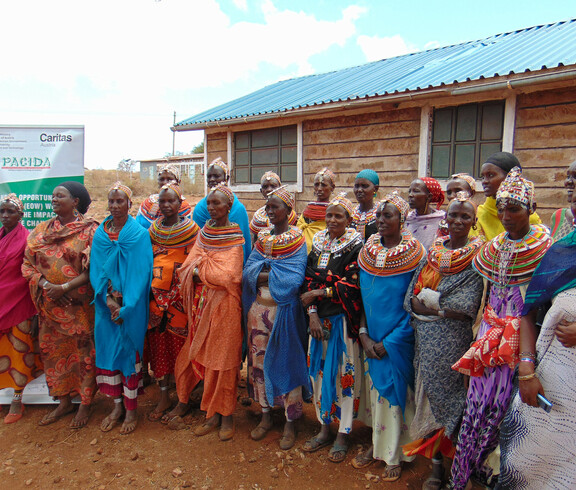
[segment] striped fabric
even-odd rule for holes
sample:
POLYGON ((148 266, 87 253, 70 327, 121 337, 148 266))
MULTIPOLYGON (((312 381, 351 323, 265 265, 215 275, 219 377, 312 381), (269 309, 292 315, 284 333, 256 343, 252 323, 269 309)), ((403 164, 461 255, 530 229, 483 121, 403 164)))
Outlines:
POLYGON ((211 225, 211 221, 208 221, 202 229, 197 241, 198 245, 206 249, 219 249, 219 250, 245 244, 245 241, 242 232, 238 224, 232 222, 229 226, 217 227, 211 225))

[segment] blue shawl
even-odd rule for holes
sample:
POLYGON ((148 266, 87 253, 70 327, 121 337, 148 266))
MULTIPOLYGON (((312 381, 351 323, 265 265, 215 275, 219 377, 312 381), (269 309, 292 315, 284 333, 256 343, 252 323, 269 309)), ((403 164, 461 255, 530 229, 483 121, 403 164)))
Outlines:
POLYGON ((303 386, 303 397, 308 400, 311 390, 306 359, 307 337, 307 324, 304 312, 299 296, 299 290, 304 278, 307 260, 307 249, 304 241, 301 247, 293 254, 287 257, 268 258, 256 249, 252 250, 243 272, 243 291, 242 298, 244 315, 246 315, 256 299, 257 291, 257 279, 264 266, 269 266, 269 286, 271 295, 278 306, 271 334, 266 349, 264 361, 264 374, 266 394, 270 406, 274 405, 274 398, 288 393, 297 386, 303 386))
POLYGON ((149 232, 138 224, 136 220, 129 216, 119 235, 118 241, 111 241, 104 228, 104 223, 113 217, 108 217, 96 230, 92 244, 90 260, 90 281, 95 292, 95 332, 96 366, 101 369, 112 370, 120 370, 125 377, 134 374, 137 351, 142 358, 145 332, 147 331, 149 310, 149 296, 151 287, 153 256, 149 232), (112 285, 112 289, 122 294, 122 307, 119 314, 123 321, 120 326, 112 321, 110 311, 106 304, 109 281, 112 285))
POLYGON ((411 316, 403 309, 404 296, 415 271, 389 276, 376 276, 360 269, 360 283, 369 337, 376 342, 382 341, 387 353, 382 359, 368 359, 368 371, 375 387, 381 396, 387 399, 391 406, 400 406, 403 412, 406 404, 407 386, 414 388, 414 332, 409 322, 411 316))
MULTIPOLYGON (((250 233, 248 215, 245 207, 239 200, 235 194, 234 197, 234 201, 229 216, 229 221, 238 224, 241 230, 245 240, 244 246, 244 265, 251 253, 252 238, 250 233)), ((204 197, 201 201, 198 202, 193 211, 193 221, 202 229, 206 223, 211 219, 210 215, 208 211, 206 202, 208 198, 204 197)))

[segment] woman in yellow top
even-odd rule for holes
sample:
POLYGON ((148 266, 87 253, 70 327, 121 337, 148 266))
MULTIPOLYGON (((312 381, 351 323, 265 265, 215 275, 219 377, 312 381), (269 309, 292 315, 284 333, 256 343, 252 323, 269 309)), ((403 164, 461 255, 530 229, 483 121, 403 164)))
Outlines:
POLYGON ((309 202, 299 219, 296 226, 301 230, 306 240, 308 254, 312 249, 312 243, 314 235, 318 232, 326 229, 326 220, 325 222, 326 211, 329 205, 331 196, 335 188, 335 174, 327 168, 323 168, 314 176, 314 194, 318 200, 314 202, 309 202))

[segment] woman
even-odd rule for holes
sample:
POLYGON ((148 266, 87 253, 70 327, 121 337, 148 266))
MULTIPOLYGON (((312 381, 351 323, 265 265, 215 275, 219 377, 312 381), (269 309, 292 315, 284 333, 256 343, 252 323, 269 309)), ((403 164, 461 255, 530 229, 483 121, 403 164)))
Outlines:
POLYGON ((535 211, 534 184, 523 178, 521 168, 513 168, 500 185, 496 201, 498 215, 506 231, 484 245, 473 260, 474 267, 489 283, 487 302, 476 340, 472 346, 452 368, 470 377, 465 409, 451 474, 452 486, 463 490, 471 475, 485 483, 491 478, 491 470, 484 466, 486 458, 498 445, 500 427, 511 398, 513 369, 519 359, 518 340, 519 319, 523 306, 523 295, 536 267, 552 243, 546 227, 538 225, 530 225, 530 215, 535 211))
POLYGON ((360 234, 364 242, 372 235, 377 232, 376 218, 375 216, 377 205, 374 204, 374 199, 377 193, 379 186, 379 178, 377 173, 371 169, 364 169, 357 174, 354 184, 354 192, 358 205, 353 212, 351 227, 357 230, 360 234))
POLYGON ((310 334, 309 355, 309 372, 313 387, 316 414, 321 426, 320 432, 303 446, 304 451, 313 452, 332 443, 329 426, 332 421, 339 422, 338 434, 329 452, 329 460, 336 463, 344 461, 348 450, 348 435, 352 429, 352 422, 357 417, 361 388, 361 365, 358 332, 361 307, 357 259, 362 243, 361 234, 349 227, 354 206, 346 197, 336 197, 326 209, 326 230, 319 231, 314 237, 312 250, 308 256, 305 280, 301 300, 308 313, 310 334))
POLYGON ((32 327, 36 310, 31 298, 28 284, 21 271, 28 232, 21 223, 24 210, 22 202, 13 192, 0 200, 0 221, 3 225, 0 229, 0 356, 3 364, 0 374, 0 389, 12 388, 14 392, 9 412, 4 419, 4 423, 9 424, 17 422, 23 415, 22 393, 26 385, 41 373, 42 368, 32 332, 32 327))
POLYGON ((189 319, 189 332, 187 340, 176 361, 175 376, 179 403, 167 417, 183 416, 188 409, 190 395, 199 382, 204 380, 204 389, 200 408, 207 413, 205 422, 194 430, 195 435, 203 436, 220 426, 219 437, 221 441, 231 440, 234 434, 233 414, 236 404, 237 385, 241 360, 242 337, 241 320, 241 289, 244 237, 238 224, 230 222, 229 217, 235 198, 231 190, 223 184, 219 184, 208 193, 206 205, 211 218, 203 228, 191 252, 180 270, 181 294, 189 319))
POLYGON ((401 475, 401 461, 413 459, 403 457, 401 445, 408 441, 407 427, 414 414, 414 373, 413 369, 414 335, 409 323, 409 316, 403 307, 405 294, 414 272, 426 252, 423 247, 403 226, 409 209, 409 204, 396 194, 386 196, 378 206, 376 214, 378 233, 370 237, 359 255, 360 283, 364 312, 360 338, 365 355, 366 382, 368 386, 366 405, 370 410, 373 430, 372 437, 372 447, 354 459, 353 466, 360 468, 367 466, 374 460, 384 461, 386 465, 381 479, 386 482, 397 481, 401 475))
MULTIPOLYGON (((136 218, 137 222, 145 228, 149 228, 154 221, 162 216, 159 204, 159 194, 152 194, 142 202, 138 211, 136 218)), ((180 167, 174 164, 159 165, 157 182, 159 190, 166 184, 173 181, 180 185, 181 181, 181 174, 180 167)), ((178 213, 182 217, 190 218, 192 211, 190 204, 182 196, 182 204, 178 213)))
POLYGON ((281 449, 287 450, 294 446, 295 440, 294 422, 302 416, 303 398, 310 398, 310 387, 306 360, 307 324, 299 297, 299 289, 304 280, 307 258, 305 240, 299 229, 288 224, 294 205, 294 196, 281 186, 270 193, 265 208, 272 227, 259 232, 257 241, 243 272, 243 308, 247 315, 248 341, 248 386, 250 396, 262 406, 262 420, 251 433, 252 440, 262 440, 272 427, 271 407, 275 405, 283 406, 286 419, 283 435, 279 443, 281 449))
MULTIPOLYGON (((470 233, 474 235, 476 234, 483 235, 487 241, 491 240, 505 231, 503 226, 498 217, 498 213, 496 203, 496 195, 500 185, 512 169, 516 167, 521 168, 519 161, 513 154, 506 152, 497 152, 488 158, 481 168, 481 176, 484 193, 486 197, 485 202, 478 207, 477 218, 478 216, 478 230, 470 233)), ((530 224, 540 224, 541 221, 537 213, 533 212, 530 216, 530 224)))
POLYGON ((467 352, 473 339, 472 328, 478 313, 483 292, 483 279, 473 269, 472 262, 484 241, 478 237, 469 238, 469 231, 476 221, 476 207, 468 198, 469 193, 462 191, 448 206, 446 219, 448 226, 449 238, 438 238, 428 252, 427 260, 423 261, 415 274, 406 296, 405 308, 412 317, 411 323, 415 331, 416 345, 414 365, 416 372, 416 414, 410 428, 410 434, 415 441, 409 445, 407 455, 421 454, 432 459, 432 473, 425 483, 424 488, 437 489, 445 483, 441 450, 448 456, 452 456, 452 441, 456 442, 459 427, 466 400, 464 376, 450 368, 467 352))
POLYGON ((39 340, 42 360, 50 395, 59 399, 59 406, 42 418, 39 425, 50 425, 73 411, 72 397, 81 396, 80 407, 70 424, 70 428, 79 429, 88 423, 91 405, 96 388, 94 365, 94 343, 93 338, 94 310, 91 304, 93 292, 88 282, 88 270, 92 240, 98 224, 95 220, 84 216, 91 201, 88 191, 81 183, 69 181, 55 187, 52 199, 52 208, 56 216, 48 221, 41 223, 30 233, 22 270, 24 276, 29 282, 30 292, 39 316, 39 340))
MULTIPOLYGON (((243 246, 244 252, 244 261, 248 260, 252 247, 248 215, 244 206, 233 193, 234 200, 229 215, 230 222, 238 224, 242 232, 245 241, 243 246)), ((211 162, 206 175, 208 188, 211 189, 220 184, 227 186, 230 178, 230 170, 228 165, 219 157, 211 162)), ((206 196, 195 206, 193 214, 193 219, 201 230, 207 222, 212 219, 208 209, 206 196)))
POLYGON ((408 199, 411 210, 407 217, 405 226, 420 243, 427 249, 432 245, 437 235, 440 222, 445 218, 445 212, 439 209, 444 201, 444 194, 439 183, 435 178, 424 177, 413 180, 409 188, 408 199))
MULTIPOLYGON (((520 324, 520 345, 521 357, 518 367, 519 391, 514 397, 503 424, 501 438, 502 462, 502 472, 499 479, 499 488, 576 488, 576 460, 573 453, 576 442, 576 394, 573 381, 576 371, 576 233, 572 232, 549 249, 536 270, 528 287, 520 324), (553 304, 546 314, 541 330, 536 327, 536 316, 540 307, 545 307, 550 300, 553 304), (551 411, 546 411, 539 407, 538 395, 542 395, 552 403, 551 411)), ((573 194, 571 202, 572 212, 576 211, 576 200, 573 194)))
POLYGON ((315 175, 313 183, 315 196, 317 201, 308 203, 297 223, 297 227, 302 231, 306 241, 308 254, 312 251, 313 239, 316 233, 326 229, 325 215, 330 202, 330 198, 335 188, 335 174, 327 168, 324 168, 315 175))
MULTIPOLYGON (((563 208, 558 210, 552 215, 550 228, 552 236, 556 242, 571 233, 574 229, 574 216, 575 216, 570 208, 563 208)), ((571 203, 573 199, 574 190, 576 186, 576 160, 568 168, 564 185, 566 189, 568 202, 571 203)))
MULTIPOLYGON (((266 206, 263 206, 254 213, 249 226, 252 234, 252 244, 256 242, 259 232, 272 226, 265 210, 266 206)), ((279 175, 271 171, 266 171, 262 177, 260 191, 265 200, 266 200, 272 191, 282 186, 279 175)), ((298 216, 294 209, 292 209, 288 219, 288 224, 291 226, 296 224, 298 220, 298 216)))
POLYGON ((185 261, 196 240, 199 230, 198 226, 188 217, 181 216, 179 212, 183 201, 180 189, 174 181, 162 186, 158 198, 159 207, 162 217, 154 221, 149 229, 154 259, 153 266, 152 292, 153 298, 150 302, 149 328, 147 335, 151 369, 160 386, 160 399, 157 406, 148 416, 149 420, 154 421, 160 420, 166 411, 170 408, 169 388, 169 376, 174 373, 175 362, 188 334, 188 318, 182 304, 180 293, 180 284, 177 272, 179 268, 185 261))
MULTIPOLYGON (((475 195, 475 187, 476 183, 475 178, 465 173, 453 174, 451 178, 447 183, 445 195, 449 204, 454 199, 455 199, 460 192, 464 192, 470 199, 475 195)), ((438 236, 441 237, 447 237, 449 234, 446 219, 444 219, 439 223, 438 236)), ((473 228, 476 229, 475 223, 473 228)))
POLYGON ((138 224, 128 213, 131 206, 132 191, 126 186, 117 181, 110 189, 108 195, 108 208, 110 215, 98 228, 94 236, 91 257, 90 281, 94 289, 96 318, 95 325, 96 363, 97 382, 100 391, 114 399, 114 408, 101 424, 101 431, 106 432, 112 430, 124 415, 120 433, 125 435, 134 431, 137 424, 137 397, 142 389, 141 361, 149 313, 149 298, 152 275, 153 258, 149 232, 138 224))

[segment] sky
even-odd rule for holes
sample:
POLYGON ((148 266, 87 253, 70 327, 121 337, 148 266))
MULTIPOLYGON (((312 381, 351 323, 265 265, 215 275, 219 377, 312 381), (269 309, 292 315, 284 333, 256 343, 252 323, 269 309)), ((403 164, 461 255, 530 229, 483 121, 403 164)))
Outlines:
MULTIPOLYGON (((173 134, 170 129, 174 116, 179 121, 283 79, 330 71, 402 54, 484 38, 496 34, 576 17, 576 2, 572 0, 487 0, 479 1, 429 0, 219 0, 0 0, 0 46, 0 125, 85 125, 85 166, 89 168, 115 168, 122 159, 144 160, 160 157, 172 152, 173 134)), ((175 150, 187 153, 203 140, 203 131, 175 133, 175 150)))

